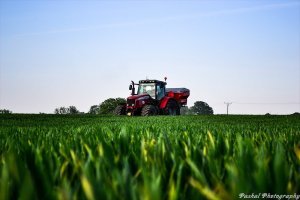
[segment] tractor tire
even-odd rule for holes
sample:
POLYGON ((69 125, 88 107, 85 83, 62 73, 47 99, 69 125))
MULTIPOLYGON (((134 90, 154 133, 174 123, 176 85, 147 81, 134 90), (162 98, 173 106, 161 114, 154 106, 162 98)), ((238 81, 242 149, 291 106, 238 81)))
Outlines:
POLYGON ((125 109, 126 109, 124 105, 119 105, 115 108, 114 113, 116 115, 125 115, 126 113, 125 109))
POLYGON ((155 106, 151 105, 146 105, 142 108, 141 112, 141 116, 153 116, 158 114, 157 112, 157 108, 155 106))
POLYGON ((164 114, 167 115, 180 115, 180 108, 178 104, 175 100, 169 100, 164 110, 164 114))

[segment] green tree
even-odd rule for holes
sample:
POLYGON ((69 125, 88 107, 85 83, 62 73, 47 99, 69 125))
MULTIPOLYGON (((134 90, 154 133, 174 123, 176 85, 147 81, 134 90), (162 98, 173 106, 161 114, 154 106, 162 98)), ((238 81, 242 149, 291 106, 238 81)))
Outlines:
POLYGON ((204 115, 213 114, 213 109, 205 102, 201 101, 197 101, 193 104, 195 105, 191 107, 191 111, 195 114, 200 115, 204 115))
POLYGON ((296 112, 290 115, 296 116, 300 116, 300 113, 298 112, 296 112))
POLYGON ((65 107, 58 107, 60 108, 56 108, 54 112, 56 114, 67 114, 67 111, 65 107))
POLYGON ((60 108, 56 108, 54 112, 56 114, 69 114, 69 109, 65 107, 58 107, 60 108))
POLYGON ((68 106, 70 107, 65 108, 67 107, 60 107, 55 109, 54 113, 57 114, 78 114, 79 112, 79 110, 74 106, 68 106))
POLYGON ((100 109, 100 114, 112 114, 114 110, 117 106, 121 104, 125 104, 126 102, 127 101, 123 98, 111 98, 107 99, 101 103, 99 107, 100 109))
POLYGON ((191 114, 190 109, 186 106, 182 107, 180 109, 180 114, 183 115, 187 115, 191 114))
POLYGON ((93 105, 92 107, 91 105, 89 112, 87 113, 92 114, 99 114, 100 112, 100 106, 98 105, 93 105))
POLYGON ((78 114, 79 112, 79 110, 74 106, 69 106, 68 110, 68 114, 78 114))
POLYGON ((11 114, 13 112, 7 109, 0 109, 0 114, 11 114))

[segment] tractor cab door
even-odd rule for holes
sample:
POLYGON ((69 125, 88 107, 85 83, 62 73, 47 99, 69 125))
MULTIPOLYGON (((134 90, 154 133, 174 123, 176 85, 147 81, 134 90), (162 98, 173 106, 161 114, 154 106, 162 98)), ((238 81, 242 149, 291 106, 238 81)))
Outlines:
POLYGON ((165 87, 163 83, 158 83, 156 86, 156 98, 157 100, 161 100, 165 95, 165 87))

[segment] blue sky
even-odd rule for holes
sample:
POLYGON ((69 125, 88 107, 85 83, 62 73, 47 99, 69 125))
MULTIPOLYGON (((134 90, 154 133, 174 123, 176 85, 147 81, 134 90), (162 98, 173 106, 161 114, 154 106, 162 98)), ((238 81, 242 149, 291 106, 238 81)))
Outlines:
POLYGON ((10 1, 0 0, 0 108, 9 109, 16 113, 52 113, 56 107, 74 105, 81 111, 87 112, 91 105, 98 104, 110 97, 126 97, 130 94, 128 87, 130 81, 150 78, 163 80, 163 77, 168 76, 168 87, 186 87, 192 91, 187 103, 191 107, 196 100, 205 101, 214 109, 215 113, 226 113, 224 101, 233 103, 228 112, 238 114, 288 114, 300 111, 300 1, 163 1, 10 1))

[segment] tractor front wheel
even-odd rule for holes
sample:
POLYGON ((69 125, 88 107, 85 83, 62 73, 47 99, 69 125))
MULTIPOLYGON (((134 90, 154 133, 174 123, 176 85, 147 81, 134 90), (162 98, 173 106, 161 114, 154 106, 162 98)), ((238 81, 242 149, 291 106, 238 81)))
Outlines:
POLYGON ((142 108, 141 115, 142 116, 151 116, 159 114, 157 112, 157 111, 156 107, 152 105, 146 105, 142 108))
POLYGON ((125 115, 126 113, 125 114, 125 109, 126 109, 124 105, 119 105, 115 108, 114 113, 116 115, 125 115))

